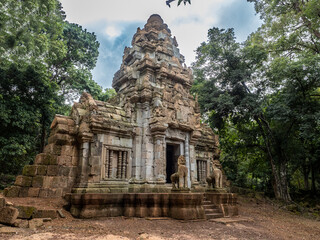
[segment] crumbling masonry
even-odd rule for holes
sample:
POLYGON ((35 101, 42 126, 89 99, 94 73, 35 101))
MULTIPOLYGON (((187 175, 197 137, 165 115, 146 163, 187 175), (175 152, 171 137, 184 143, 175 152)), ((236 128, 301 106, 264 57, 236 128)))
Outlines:
MULTIPOLYGON (((166 215, 184 219, 189 217, 171 210, 171 206, 177 204, 182 208, 186 198, 195 199, 195 212, 191 218, 204 218, 201 203, 204 194, 194 192, 204 192, 206 188, 206 178, 212 173, 212 163, 221 168, 219 160, 218 138, 209 127, 200 122, 200 113, 198 104, 189 91, 193 82, 192 71, 184 65, 184 57, 180 54, 176 40, 159 15, 151 15, 143 29, 138 28, 133 38, 131 48, 125 48, 121 69, 114 75, 113 86, 118 94, 108 102, 94 100, 88 93, 83 93, 79 102, 74 104, 70 116, 56 116, 51 126, 51 133, 43 154, 38 154, 33 165, 24 166, 22 175, 17 177, 14 185, 5 191, 6 197, 57 197, 66 196, 70 199, 72 213, 76 216, 83 217, 120 215, 139 216, 153 215, 160 216, 166 215), (177 171, 177 160, 180 155, 184 155, 186 165, 188 169, 187 186, 194 193, 171 193, 171 183, 170 176, 177 171), (135 202, 142 197, 157 202, 160 213, 137 212, 135 202), (104 210, 99 213, 91 206, 99 204, 101 209, 102 201, 105 205, 104 210), (112 212, 108 201, 115 201, 119 206, 112 212), (94 203, 83 199, 99 199, 94 203)), ((236 214, 236 199, 233 194, 223 193, 212 193, 216 202, 228 206, 229 215, 236 214)), ((223 172, 223 187, 226 187, 226 178, 223 172)))

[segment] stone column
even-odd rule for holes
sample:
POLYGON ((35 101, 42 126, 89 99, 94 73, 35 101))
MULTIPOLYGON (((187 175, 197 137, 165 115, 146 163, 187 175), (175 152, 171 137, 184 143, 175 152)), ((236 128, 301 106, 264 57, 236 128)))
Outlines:
POLYGON ((158 181, 162 183, 166 181, 165 177, 166 175, 165 170, 166 172, 165 165, 166 167, 165 148, 165 136, 163 135, 155 135, 154 138, 154 175, 157 180, 158 181))
POLYGON ((79 169, 78 186, 76 187, 86 187, 88 182, 89 164, 89 155, 90 143, 88 142, 83 142, 81 145, 80 149, 79 158, 79 163, 78 167, 79 169))
POLYGON ((141 178, 141 160, 142 156, 141 155, 142 135, 142 113, 141 104, 139 103, 136 104, 137 108, 136 115, 137 115, 136 124, 137 122, 136 134, 134 140, 134 149, 133 153, 132 170, 132 177, 136 179, 136 180, 140 180, 141 178))
POLYGON ((185 156, 186 161, 186 165, 188 168, 188 173, 187 184, 188 188, 191 188, 191 164, 189 154, 189 133, 186 133, 185 144, 184 154, 185 156))

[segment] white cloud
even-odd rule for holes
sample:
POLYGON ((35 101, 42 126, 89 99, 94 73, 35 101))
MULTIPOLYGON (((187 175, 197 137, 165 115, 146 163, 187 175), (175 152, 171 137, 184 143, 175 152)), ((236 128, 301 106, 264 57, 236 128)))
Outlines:
POLYGON ((107 37, 114 38, 120 36, 122 32, 119 27, 113 26, 107 26, 105 30, 105 33, 109 36, 107 37))
MULTIPOLYGON (((179 45, 180 51, 185 57, 187 66, 195 60, 195 50, 201 43, 207 39, 207 31, 214 26, 219 27, 231 20, 232 23, 231 28, 236 20, 240 24, 243 34, 239 40, 245 40, 246 35, 255 30, 248 24, 251 22, 245 22, 246 26, 241 25, 243 19, 252 19, 248 14, 241 11, 244 9, 238 9, 240 4, 246 8, 246 4, 251 7, 252 15, 254 11, 252 5, 242 0, 192 0, 190 5, 176 7, 177 1, 172 3, 170 8, 166 5, 165 0, 60 0, 67 16, 67 20, 81 25, 89 31, 94 26, 95 32, 100 39, 106 36, 112 43, 120 37, 127 34, 124 27, 134 23, 143 23, 141 26, 137 25, 134 30, 138 27, 143 27, 150 15, 155 14, 159 14, 171 30, 172 35, 176 36, 179 45), (239 17, 240 21, 233 17, 234 13, 239 17), (101 30, 97 30, 97 26, 103 26, 101 30)), ((101 44, 99 52, 103 52, 102 48, 113 48, 116 46, 101 44)), ((236 34, 240 31, 235 29, 236 34)), ((124 42, 117 42, 118 45, 124 42)), ((112 69, 115 72, 119 69, 112 69)), ((102 67, 100 71, 105 71, 102 67)), ((110 52, 115 52, 110 49, 110 52)), ((226 23, 225 26, 229 27, 226 23)))

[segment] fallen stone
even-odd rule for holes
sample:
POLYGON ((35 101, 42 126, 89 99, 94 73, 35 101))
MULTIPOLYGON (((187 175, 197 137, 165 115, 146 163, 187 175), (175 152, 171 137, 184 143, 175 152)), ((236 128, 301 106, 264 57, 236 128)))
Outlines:
POLYGON ((23 228, 28 228, 29 225, 28 220, 21 219, 17 219, 13 225, 16 227, 23 228))
POLYGON ((31 218, 35 212, 38 210, 34 207, 30 206, 15 206, 15 208, 17 208, 19 212, 18 218, 23 219, 31 219, 31 218))
POLYGON ((19 214, 19 210, 13 207, 3 207, 0 211, 0 223, 6 224, 9 225, 13 225, 16 220, 19 214))
POLYGON ((51 222, 53 220, 50 218, 42 218, 43 222, 51 222))
POLYGON ((65 218, 65 216, 62 211, 63 210, 57 210, 57 212, 61 218, 65 218))
POLYGON ((39 218, 35 219, 32 219, 28 221, 30 230, 31 229, 35 229, 43 225, 43 219, 39 218))
POLYGON ((33 218, 49 218, 53 219, 57 218, 57 211, 54 209, 38 209, 38 210, 33 216, 33 218))
POLYGON ((13 206, 13 203, 9 202, 6 202, 6 206, 13 206))
POLYGON ((1 227, 0 229, 0 233, 7 234, 12 233, 16 233, 20 230, 18 228, 12 227, 1 227))

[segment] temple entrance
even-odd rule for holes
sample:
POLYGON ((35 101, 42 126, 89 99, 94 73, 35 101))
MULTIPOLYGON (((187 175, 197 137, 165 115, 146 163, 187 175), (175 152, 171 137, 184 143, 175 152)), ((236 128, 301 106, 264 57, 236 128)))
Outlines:
POLYGON ((166 147, 166 181, 167 183, 171 183, 171 181, 170 177, 173 173, 177 172, 178 168, 178 164, 177 160, 180 154, 180 145, 176 144, 167 144, 166 147))

